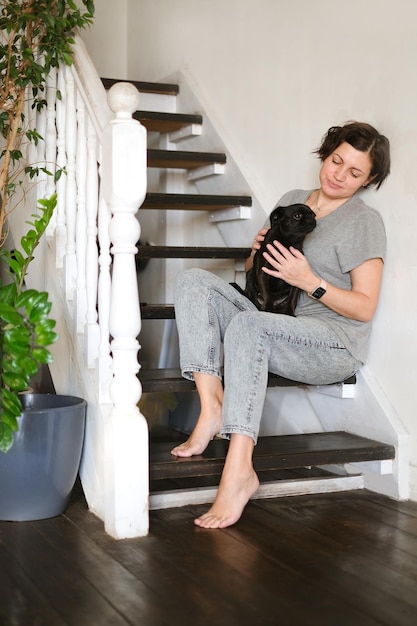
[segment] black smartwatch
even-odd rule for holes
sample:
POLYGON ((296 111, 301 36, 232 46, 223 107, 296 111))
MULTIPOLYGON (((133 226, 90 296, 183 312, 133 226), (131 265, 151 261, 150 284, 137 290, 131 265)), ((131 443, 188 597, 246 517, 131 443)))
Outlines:
POLYGON ((320 299, 326 293, 327 285, 327 284, 322 278, 319 285, 311 292, 307 295, 317 300, 320 299))

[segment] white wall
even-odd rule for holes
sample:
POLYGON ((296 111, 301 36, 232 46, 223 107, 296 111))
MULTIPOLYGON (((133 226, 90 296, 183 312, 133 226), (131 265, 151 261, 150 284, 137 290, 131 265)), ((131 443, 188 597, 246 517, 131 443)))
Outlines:
MULTIPOLYGON (((356 118, 372 123, 390 138, 392 146, 392 174, 379 193, 368 193, 369 202, 379 209, 385 221, 389 243, 381 303, 375 322, 369 365, 384 392, 411 436, 411 494, 417 500, 417 421, 414 416, 417 393, 417 333, 415 326, 417 303, 417 265, 415 254, 417 235, 417 73, 416 0, 352 0, 348 3, 335 0, 127 0, 127 78, 142 80, 162 80, 180 69, 191 77, 198 95, 225 138, 234 158, 250 177, 252 187, 268 212, 282 193, 291 188, 315 186, 318 163, 312 153, 329 126, 356 118)), ((103 74, 115 75, 119 42, 124 56, 123 40, 107 38, 115 24, 108 0, 97 0, 96 30, 104 23, 106 34, 91 52, 103 74)), ((123 31, 122 10, 118 6, 118 34, 123 31)))
POLYGON ((95 13, 93 25, 82 31, 81 35, 98 72, 101 77, 123 79, 127 77, 127 57, 128 51, 127 28, 127 6, 128 0, 95 0, 95 13))

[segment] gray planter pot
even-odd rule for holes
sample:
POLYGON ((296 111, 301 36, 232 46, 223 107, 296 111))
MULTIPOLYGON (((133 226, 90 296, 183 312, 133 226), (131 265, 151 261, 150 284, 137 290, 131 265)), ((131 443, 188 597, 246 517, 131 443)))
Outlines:
POLYGON ((0 453, 0 520, 17 521, 25 521, 48 518, 62 514, 66 507, 78 473, 84 437, 86 402, 80 398, 69 396, 41 394, 25 394, 21 397, 24 410, 19 419, 19 430, 16 434, 13 446, 8 453, 0 453))

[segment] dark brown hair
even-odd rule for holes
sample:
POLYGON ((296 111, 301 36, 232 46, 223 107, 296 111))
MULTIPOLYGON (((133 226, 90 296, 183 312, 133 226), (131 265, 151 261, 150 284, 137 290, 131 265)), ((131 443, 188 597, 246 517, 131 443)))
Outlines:
POLYGON ((323 138, 321 145, 315 152, 318 155, 322 162, 335 151, 340 144, 346 142, 359 151, 368 153, 371 161, 371 166, 370 181, 366 187, 375 185, 378 190, 390 172, 390 146, 389 141, 385 136, 380 134, 375 128, 366 123, 353 121, 345 123, 343 126, 337 126, 331 127, 323 138))

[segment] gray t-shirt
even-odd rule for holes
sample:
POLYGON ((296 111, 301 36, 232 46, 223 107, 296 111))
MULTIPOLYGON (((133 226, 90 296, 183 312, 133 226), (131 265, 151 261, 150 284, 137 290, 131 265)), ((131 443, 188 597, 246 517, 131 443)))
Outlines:
MULTIPOLYGON (((374 258, 384 259, 386 248, 386 236, 382 218, 376 210, 366 205, 359 196, 355 195, 326 217, 317 220, 317 225, 313 232, 307 235, 303 247, 303 251, 314 273, 336 287, 347 290, 351 289, 350 271, 369 259, 374 258)), ((360 361, 365 362, 372 322, 363 322, 346 318, 329 309, 319 300, 314 299, 301 292, 296 309, 296 316, 317 316, 334 331, 354 357, 360 361)), ((312 191, 294 190, 287 193, 281 198, 276 206, 285 206, 295 203, 305 203, 312 191)))

